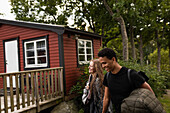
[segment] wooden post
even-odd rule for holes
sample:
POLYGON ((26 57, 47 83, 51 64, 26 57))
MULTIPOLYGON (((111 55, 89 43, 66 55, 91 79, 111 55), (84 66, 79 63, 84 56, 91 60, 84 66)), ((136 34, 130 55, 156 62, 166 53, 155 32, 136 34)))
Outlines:
POLYGON ((5 113, 8 113, 8 107, 7 94, 7 77, 5 76, 3 76, 3 81, 4 95, 4 101, 5 113))
POLYGON ((25 92, 24 89, 25 91, 24 84, 24 75, 26 74, 21 74, 21 87, 22 99, 22 108, 26 107, 25 106, 25 92))
POLYGON ((30 90, 29 86, 30 88, 29 81, 29 73, 26 73, 26 84, 27 96, 27 105, 30 106, 30 91, 29 88, 30 90))
POLYGON ((56 73, 57 69, 55 69, 55 97, 56 97, 58 92, 57 89, 57 73, 56 75, 57 71, 56 73))
POLYGON ((62 97, 64 97, 64 92, 63 79, 63 70, 62 68, 60 73, 61 81, 61 89, 62 97))
POLYGON ((54 89, 53 76, 53 70, 51 70, 51 82, 52 94, 52 99, 54 96, 54 89))
POLYGON ((19 89, 18 82, 19 84, 18 79, 18 74, 15 75, 16 87, 16 94, 17 106, 17 110, 20 109, 20 104, 19 93, 19 89))
POLYGON ((43 89, 42 76, 42 71, 40 71, 40 87, 41 97, 41 101, 45 100, 43 98, 43 89))
POLYGON ((48 71, 48 95, 49 99, 51 99, 51 95, 50 84, 50 78, 49 69, 48 71))
POLYGON ((1 96, 0 98, 0 113, 1 113, 1 96))
POLYGON ((13 90, 13 82, 12 78, 13 80, 12 75, 9 75, 10 81, 10 99, 11 107, 11 111, 14 111, 14 103, 13 90))
POLYGON ((46 79, 46 73, 48 72, 44 71, 44 88, 45 96, 45 100, 47 100, 47 87, 46 84, 47 86, 46 79))
POLYGON ((34 97, 34 88, 35 90, 34 81, 34 74, 35 73, 31 72, 31 86, 32 98, 32 103, 33 105, 35 100, 34 97))
POLYGON ((61 69, 58 69, 58 93, 61 97, 61 88, 60 77, 61 69))
POLYGON ((36 98, 36 102, 37 112, 40 112, 39 99, 39 91, 38 78, 38 72, 36 72, 36 78, 35 76, 36 80, 35 79, 36 83, 35 81, 35 86, 36 98))

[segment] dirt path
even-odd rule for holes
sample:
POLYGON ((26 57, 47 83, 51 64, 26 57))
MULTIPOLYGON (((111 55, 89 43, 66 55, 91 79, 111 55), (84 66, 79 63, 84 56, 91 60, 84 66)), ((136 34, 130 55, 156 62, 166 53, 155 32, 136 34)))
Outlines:
POLYGON ((167 93, 166 95, 170 100, 170 89, 167 89, 167 93))

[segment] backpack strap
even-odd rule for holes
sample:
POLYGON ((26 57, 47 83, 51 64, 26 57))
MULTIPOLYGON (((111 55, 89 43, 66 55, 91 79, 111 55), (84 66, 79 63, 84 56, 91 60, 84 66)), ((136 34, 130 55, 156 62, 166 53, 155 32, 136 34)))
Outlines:
POLYGON ((130 83, 132 89, 134 89, 130 76, 130 73, 131 69, 128 69, 128 79, 130 83))
POLYGON ((107 72, 106 74, 107 84, 108 86, 108 77, 110 73, 111 72, 107 72))

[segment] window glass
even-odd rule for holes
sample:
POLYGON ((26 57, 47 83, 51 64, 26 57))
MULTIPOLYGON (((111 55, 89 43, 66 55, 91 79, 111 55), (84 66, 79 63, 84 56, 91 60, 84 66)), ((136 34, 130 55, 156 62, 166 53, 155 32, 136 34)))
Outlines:
POLYGON ((41 64, 46 63, 46 57, 38 57, 38 64, 41 64))
POLYGON ((29 42, 25 42, 24 46, 25 45, 26 46, 25 49, 26 49, 25 52, 25 64, 26 68, 29 67, 43 67, 47 66, 47 53, 46 55, 47 51, 46 44, 46 39, 43 39, 39 40, 34 40, 29 42))
POLYGON ((89 40, 78 39, 78 52, 79 64, 88 63, 89 61, 93 59, 93 54, 92 49, 93 51, 92 46, 92 42, 93 41, 89 40))
POLYGON ((38 49, 40 50, 37 50, 37 55, 39 56, 46 55, 46 51, 42 49, 38 49))
POLYGON ((34 43, 27 43, 26 45, 26 49, 29 50, 30 49, 34 49, 34 43))
POLYGON ((87 55, 87 59, 89 62, 92 58, 92 56, 91 55, 87 55))
POLYGON ((85 61, 85 56, 83 55, 79 55, 79 60, 81 61, 85 61))
POLYGON ((35 64, 35 58, 27 58, 27 63, 30 64, 35 64))
POLYGON ((79 54, 85 54, 84 48, 80 48, 79 50, 79 54))
POLYGON ((86 42, 86 47, 91 47, 91 42, 86 42))
POLYGON ((79 41, 79 47, 84 47, 84 41, 79 41))
POLYGON ((87 50, 86 48, 87 54, 91 54, 91 49, 88 48, 87 50))
POLYGON ((37 48, 44 48, 45 46, 45 41, 41 41, 37 42, 37 48))
POLYGON ((27 57, 34 57, 34 51, 27 51, 27 57))

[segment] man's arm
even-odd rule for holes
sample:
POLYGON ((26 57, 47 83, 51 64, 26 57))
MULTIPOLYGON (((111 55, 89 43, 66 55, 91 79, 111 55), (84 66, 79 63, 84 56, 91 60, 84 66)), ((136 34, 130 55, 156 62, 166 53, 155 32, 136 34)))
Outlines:
POLYGON ((145 88, 149 90, 155 95, 155 94, 150 86, 147 82, 144 82, 141 86, 141 88, 145 88))
POLYGON ((106 113, 107 110, 109 105, 110 99, 109 88, 107 87, 105 87, 105 91, 103 101, 103 108, 102 113, 106 113))

